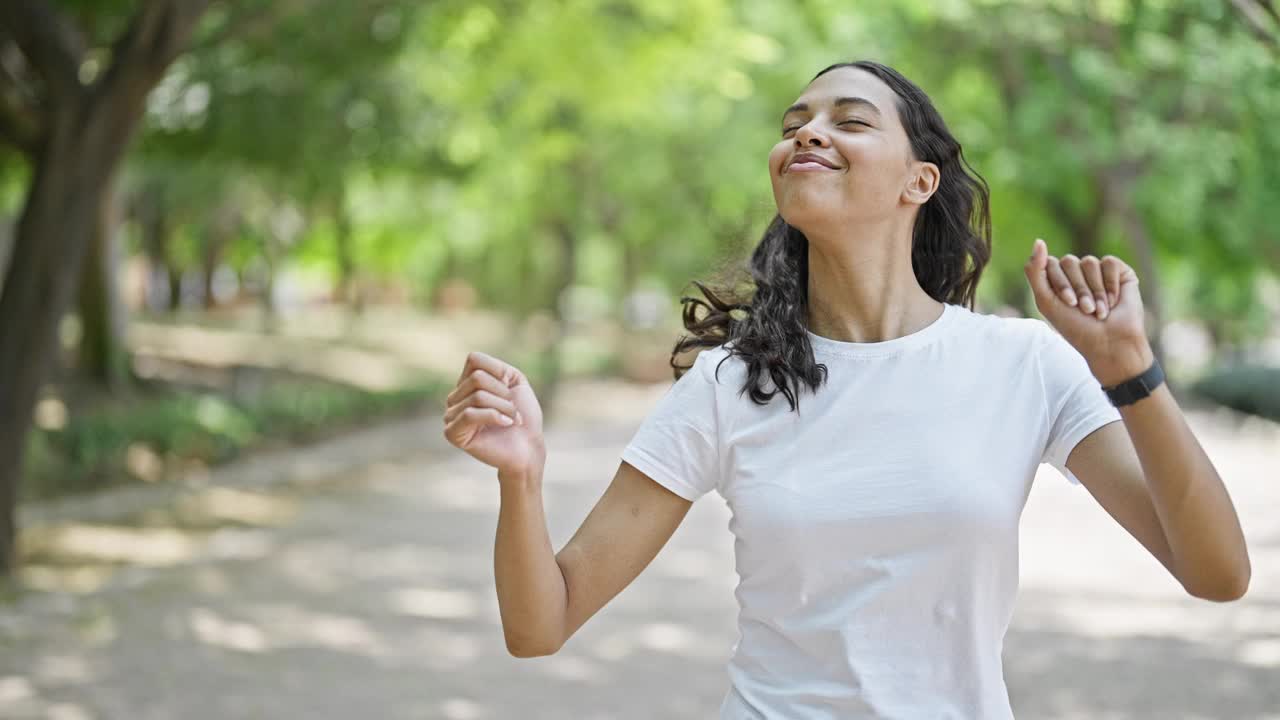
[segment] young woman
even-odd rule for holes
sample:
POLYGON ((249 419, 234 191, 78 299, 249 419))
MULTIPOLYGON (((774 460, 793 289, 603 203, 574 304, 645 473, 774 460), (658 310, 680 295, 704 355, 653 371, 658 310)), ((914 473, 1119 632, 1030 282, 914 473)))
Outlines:
POLYGON ((1251 568, 1235 510, 1215 469, 1186 424, 1147 343, 1137 276, 1117 257, 1055 257, 1036 239, 1024 272, 1047 322, 974 313, 974 289, 991 250, 986 190, 925 93, 897 72, 876 62, 838 64, 821 71, 782 116, 781 136, 768 161, 778 213, 749 261, 754 290, 748 299, 726 299, 699 284, 710 303, 686 298, 686 337, 674 352, 703 348, 626 445, 612 483, 564 549, 553 555, 540 502, 545 451, 538 403, 521 371, 489 355, 470 353, 444 417, 448 441, 498 470, 501 498, 495 553, 496 584, 507 647, 518 658, 552 653, 648 565, 698 498, 714 488, 733 510, 740 636, 728 669, 731 683, 719 713, 721 718, 1012 718, 1000 657, 1018 583, 1018 521, 1038 465, 1048 463, 1082 486, 1195 597, 1224 602, 1242 597, 1251 568))

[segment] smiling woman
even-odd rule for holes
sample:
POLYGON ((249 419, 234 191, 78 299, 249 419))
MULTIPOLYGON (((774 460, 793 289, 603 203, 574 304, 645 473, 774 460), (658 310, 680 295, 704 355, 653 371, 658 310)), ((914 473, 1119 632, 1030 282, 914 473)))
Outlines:
MULTIPOLYGON (((685 297, 685 327, 692 335, 677 342, 671 363, 681 371, 675 357, 692 349, 715 347, 734 338, 733 352, 747 364, 751 397, 762 404, 780 392, 796 410, 801 384, 817 391, 824 373, 807 350, 806 328, 858 340, 863 333, 841 325, 829 304, 840 305, 830 291, 882 296, 893 288, 916 293, 905 321, 918 329, 937 314, 940 302, 972 306, 979 278, 991 255, 987 183, 966 163, 961 148, 924 92, 892 68, 871 61, 835 64, 821 71, 782 116, 782 139, 771 151, 768 162, 778 212, 749 260, 750 294, 742 296, 695 281, 707 300, 685 297), (846 247, 854 251, 860 263, 873 259, 893 273, 851 277, 851 268, 830 262, 812 280, 821 287, 808 287, 811 253, 825 261, 840 256, 846 247), (766 391, 764 377, 771 379, 775 389, 766 391)), ((894 327, 878 327, 874 334, 892 334, 894 327)), ((867 328, 870 318, 857 318, 856 324, 867 328)), ((743 285, 734 278, 726 287, 743 285)))
POLYGON ((782 116, 780 140, 767 156, 777 213, 749 260, 750 283, 732 282, 720 293, 698 283, 708 301, 685 297, 685 336, 674 347, 677 384, 648 416, 621 457, 645 476, 691 502, 715 489, 733 512, 740 638, 728 667, 730 682, 720 718, 1011 718, 1000 653, 1018 586, 1018 523, 1038 465, 1048 464, 1081 485, 1195 596, 1223 601, 1240 597, 1250 574, 1240 528, 1227 494, 1166 390, 1158 389, 1141 326, 1141 305, 1132 271, 1116 258, 1054 258, 1039 241, 1025 269, 1039 308, 1049 320, 995 317, 973 311, 974 292, 991 250, 988 190, 925 93, 893 69, 870 61, 833 65, 818 74, 782 116), (700 348, 688 373, 675 356, 700 348))
POLYGON ((1222 601, 1242 596, 1250 569, 1238 521, 1220 479, 1185 424, 1146 347, 1136 277, 1118 258, 1054 258, 1039 241, 1024 268, 1038 307, 1048 320, 988 316, 972 309, 977 281, 990 255, 988 192, 924 92, 886 65, 860 62, 831 66, 817 75, 782 116, 782 136, 767 158, 778 213, 750 258, 751 295, 702 289, 708 301, 685 298, 686 329, 673 354, 700 349, 691 366, 675 366, 677 379, 624 447, 613 481, 563 550, 552 556, 541 501, 545 449, 540 408, 521 371, 493 357, 473 352, 447 405, 446 437, 498 470, 502 499, 495 548, 495 574, 508 648, 519 657, 552 654, 653 560, 698 498, 715 490, 732 511, 740 634, 727 670, 730 684, 718 712, 722 720, 873 718, 1012 719, 1002 664, 1003 643, 1017 591, 1019 522, 1038 467, 1047 463, 1081 485, 1195 596, 1222 601))

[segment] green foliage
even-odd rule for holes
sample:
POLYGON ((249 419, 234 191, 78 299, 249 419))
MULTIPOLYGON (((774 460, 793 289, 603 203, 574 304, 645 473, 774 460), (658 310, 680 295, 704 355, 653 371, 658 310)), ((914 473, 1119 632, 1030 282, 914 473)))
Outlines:
MULTIPOLYGON (((1280 201, 1275 174, 1280 151, 1271 128, 1280 96, 1280 65, 1225 4, 1185 0, 1161 5, 999 2, 951 4, 963 11, 923 18, 917 32, 935 38, 928 51, 912 53, 923 60, 929 76, 948 79, 940 99, 965 98, 959 116, 981 119, 986 131, 960 132, 981 167, 991 168, 999 240, 1013 243, 1017 252, 997 250, 996 267, 1010 269, 1036 235, 1077 252, 1112 251, 1136 265, 1145 241, 1134 236, 1125 215, 1134 216, 1149 230, 1160 270, 1166 262, 1190 261, 1205 274, 1196 293, 1222 298, 1230 294, 1230 313, 1258 303, 1250 289, 1257 272, 1275 273, 1280 237, 1266 213, 1280 201), (998 209, 1012 201, 1026 207, 1011 212, 998 209), (1227 294, 1219 285, 1245 290, 1227 294)), ((1175 303, 1192 317, 1216 322, 1221 304, 1175 303)))
MULTIPOLYGON (((302 13, 250 3, 247 12, 266 11, 266 29, 211 42, 244 11, 229 3, 215 7, 194 44, 153 95, 133 175, 166 186, 175 225, 209 226, 230 206, 241 220, 219 259, 241 269, 261 260, 302 262, 337 277, 354 264, 370 282, 407 287, 424 299, 447 276, 463 277, 479 288, 484 303, 522 313, 555 306, 553 294, 566 284, 594 285, 616 306, 624 289, 649 283, 673 293, 729 255, 746 253, 774 211, 764 159, 777 137, 777 116, 816 71, 833 62, 871 57, 896 66, 928 91, 992 190, 995 253, 979 298, 1029 309, 1021 269, 1033 237, 1045 237, 1055 251, 1114 253, 1136 266, 1148 249, 1156 262, 1143 282, 1153 289, 1185 264, 1201 270, 1194 282, 1176 283, 1166 298, 1165 319, 1188 318, 1223 324, 1222 341, 1243 344, 1268 328, 1258 309, 1257 277, 1280 268, 1280 233, 1270 216, 1280 203, 1280 136, 1271 129, 1280 110, 1280 64, 1227 4, 1190 0, 1153 4, 962 0, 853 6, 834 0, 699 0, 677 4, 636 0, 574 0, 557 3, 479 1, 341 3, 311 0, 302 13), (280 237, 280 218, 292 212, 302 218, 296 236, 280 237), (1133 237, 1134 218, 1148 238, 1133 237)), ((178 232, 172 257, 188 267, 210 257, 208 232, 178 232)))
POLYGON ((432 380, 392 391, 372 392, 346 386, 299 381, 274 384, 252 399, 237 401, 212 393, 162 392, 143 395, 134 402, 73 415, 61 430, 37 430, 31 434, 28 447, 28 479, 23 489, 29 499, 82 491, 133 480, 127 463, 131 447, 160 457, 169 466, 180 467, 195 463, 210 465, 227 461, 252 448, 273 443, 303 441, 351 424, 407 410, 444 395, 447 384, 432 380))
POLYGON ((1280 422, 1280 368, 1246 365, 1218 371, 1203 378, 1193 385, 1192 390, 1198 395, 1212 401, 1239 411, 1259 416, 1280 422))

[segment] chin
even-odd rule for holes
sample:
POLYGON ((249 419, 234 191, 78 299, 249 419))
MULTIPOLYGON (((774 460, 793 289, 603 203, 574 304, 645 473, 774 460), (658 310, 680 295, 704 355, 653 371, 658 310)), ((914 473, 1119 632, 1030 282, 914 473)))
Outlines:
POLYGON ((835 219, 835 215, 827 203, 812 202, 791 198, 786 202, 777 204, 779 215, 790 225, 806 233, 811 229, 820 227, 831 222, 835 219))

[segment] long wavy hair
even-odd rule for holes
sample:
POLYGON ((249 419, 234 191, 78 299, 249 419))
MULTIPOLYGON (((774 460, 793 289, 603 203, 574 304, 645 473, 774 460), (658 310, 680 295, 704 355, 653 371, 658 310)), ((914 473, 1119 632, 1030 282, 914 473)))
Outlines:
MULTIPOLYGON (((756 404, 765 405, 781 391, 793 411, 798 410, 798 392, 802 384, 815 393, 826 379, 827 367, 816 362, 807 334, 808 278, 808 240, 800 230, 789 225, 779 214, 772 219, 745 266, 738 266, 725 281, 711 285, 693 280, 707 300, 686 296, 681 298, 683 326, 688 333, 676 342, 670 363, 678 380, 690 366, 677 364, 676 357, 691 350, 727 345, 728 357, 740 355, 749 369, 743 389, 756 404), (772 381, 774 389, 766 389, 765 377, 772 381)), ((963 156, 962 149, 925 92, 894 69, 869 60, 834 64, 817 73, 814 79, 837 68, 853 67, 874 74, 896 93, 896 106, 916 160, 932 162, 940 169, 939 187, 919 211, 913 227, 912 267, 920 286, 937 301, 973 308, 976 286, 992 252, 988 185, 963 156)))

